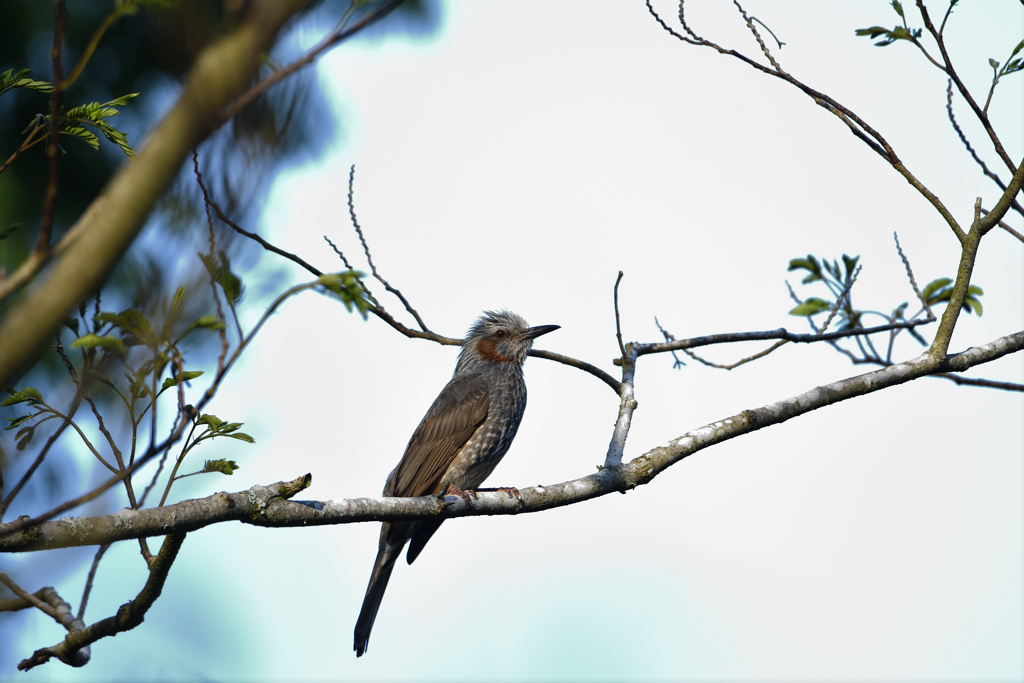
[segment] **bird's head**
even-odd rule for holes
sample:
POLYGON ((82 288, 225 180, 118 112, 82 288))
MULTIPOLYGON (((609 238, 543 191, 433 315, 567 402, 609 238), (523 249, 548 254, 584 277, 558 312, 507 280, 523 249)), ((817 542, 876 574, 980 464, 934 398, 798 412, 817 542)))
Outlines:
POLYGON ((560 328, 556 325, 548 325, 532 327, 519 315, 506 310, 497 312, 486 311, 469 331, 463 343, 463 348, 460 354, 457 370, 463 368, 466 364, 478 362, 502 362, 523 364, 535 338, 560 328))

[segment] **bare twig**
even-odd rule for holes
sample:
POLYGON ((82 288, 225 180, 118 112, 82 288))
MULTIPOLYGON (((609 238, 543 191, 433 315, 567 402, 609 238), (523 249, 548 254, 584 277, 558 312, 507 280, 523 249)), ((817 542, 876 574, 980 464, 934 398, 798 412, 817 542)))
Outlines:
MULTIPOLYGON (((1006 223, 1004 221, 1000 220, 997 225, 1007 232, 1015 237, 1022 242, 1024 242, 1024 235, 1014 229, 1006 223)), ((981 211, 985 216, 990 212, 983 208, 982 207, 981 211)))
MULTIPOLYGON (((81 393, 91 408, 100 430, 104 436, 114 455, 118 466, 118 471, 124 471, 125 465, 123 458, 114 438, 107 429, 101 414, 85 387, 79 380, 77 373, 65 353, 61 342, 60 335, 58 335, 54 347, 64 362, 69 374, 79 393, 81 393)), ((125 477, 124 483, 129 501, 133 509, 137 509, 138 505, 134 493, 130 477, 125 477)))
POLYGON ((1016 171, 1016 166, 1004 148, 989 119, 987 114, 977 103, 953 67, 945 45, 943 36, 934 26, 923 0, 916 0, 916 4, 921 15, 925 27, 933 37, 940 51, 944 66, 944 70, 956 86, 961 95, 971 108, 988 135, 996 152, 1011 172, 1016 171))
POLYGON ((680 3, 680 20, 690 37, 687 38, 667 27, 648 2, 648 11, 666 31, 678 39, 688 43, 710 48, 721 54, 733 57, 764 73, 785 81, 809 96, 816 103, 843 121, 854 135, 881 156, 923 196, 927 199, 945 220, 958 239, 963 242, 966 234, 959 224, 937 196, 921 183, 902 162, 892 147, 882 135, 851 110, 831 97, 808 86, 788 73, 779 69, 770 68, 734 50, 725 48, 698 36, 684 23, 682 9, 684 3, 680 3))
POLYGON ((688 349, 681 349, 690 357, 706 366, 718 369, 730 370, 768 355, 777 349, 790 342, 782 340, 775 343, 769 347, 753 355, 730 364, 717 364, 701 357, 688 349))
POLYGON ((350 167, 348 187, 348 203, 350 219, 362 245, 373 277, 383 284, 385 289, 397 297, 403 304, 406 309, 416 320, 422 331, 431 332, 418 313, 399 290, 393 287, 379 274, 373 261, 371 254, 355 212, 354 203, 354 182, 355 164, 350 167))
POLYGON ((300 69, 310 64, 325 50, 381 19, 402 4, 405 0, 393 0, 376 7, 350 26, 346 26, 347 14, 337 26, 315 46, 301 58, 283 68, 277 70, 241 95, 221 113, 219 123, 223 124, 263 94, 273 86, 300 69))
MULTIPOLYGON (((45 124, 37 122, 20 146, 0 167, 1 174, 18 156, 31 147, 47 138, 34 139, 37 134, 45 129, 45 124)), ((41 115, 37 115, 37 121, 42 119, 41 115)))
POLYGON ((57 621, 58 617, 56 610, 37 595, 31 594, 23 589, 9 577, 6 573, 0 572, 0 583, 2 583, 16 595, 21 601, 42 611, 49 616, 57 621))
POLYGON ((60 148, 59 139, 62 122, 61 118, 64 86, 63 80, 62 61, 63 44, 66 20, 66 8, 63 0, 53 0, 55 21, 53 46, 51 50, 51 58, 53 71, 52 82, 50 128, 47 146, 48 180, 45 191, 39 239, 35 251, 38 256, 45 256, 49 251, 51 236, 56 209, 60 170, 60 148))
POLYGON ((58 427, 48 439, 31 465, 0 504, 0 521, 12 502, 44 460, 53 445, 67 427, 80 406, 83 396, 81 392, 77 392, 66 412, 66 419, 61 421, 58 427))
POLYGON ((616 336, 622 359, 625 360, 626 352, 621 331, 620 317, 618 301, 618 291, 619 285, 623 277, 623 272, 619 271, 613 290, 613 300, 615 319, 616 336))
POLYGON ((850 276, 843 289, 836 298, 836 302, 823 324, 817 330, 819 335, 823 334, 828 327, 843 304, 844 299, 848 300, 850 292, 863 266, 858 265, 851 277, 850 276))
POLYGON ((638 356, 700 347, 716 344, 775 339, 801 343, 826 342, 849 337, 858 337, 898 329, 910 329, 934 321, 921 320, 887 324, 850 330, 823 333, 801 334, 788 332, 785 328, 767 331, 716 334, 668 342, 637 344, 637 352, 638 356))
POLYGON ((255 233, 249 232, 242 228, 225 215, 217 203, 211 197, 202 179, 198 165, 198 148, 194 148, 193 154, 195 169, 195 174, 203 195, 207 211, 212 207, 218 218, 238 233, 258 243, 266 250, 279 255, 301 266, 317 277, 324 275, 321 271, 294 254, 285 251, 268 242, 255 233))
POLYGON ((545 350, 531 349, 528 355, 534 357, 541 358, 559 363, 582 370, 598 378, 611 388, 618 394, 620 387, 620 382, 606 372, 591 364, 568 356, 545 350))
POLYGON ((167 535, 159 552, 150 564, 150 572, 147 582, 135 599, 119 608, 116 615, 102 620, 82 629, 73 631, 62 641, 54 646, 38 650, 29 658, 19 663, 19 670, 28 670, 46 662, 54 656, 66 663, 78 666, 75 662, 75 653, 102 638, 132 629, 141 624, 146 613, 161 593, 168 573, 185 537, 185 533, 175 532, 167 535))
POLYGON ((92 589, 95 576, 99 563, 106 552, 110 548, 112 544, 103 544, 98 549, 94 556, 87 578, 77 616, 78 620, 83 620, 86 608, 92 589))

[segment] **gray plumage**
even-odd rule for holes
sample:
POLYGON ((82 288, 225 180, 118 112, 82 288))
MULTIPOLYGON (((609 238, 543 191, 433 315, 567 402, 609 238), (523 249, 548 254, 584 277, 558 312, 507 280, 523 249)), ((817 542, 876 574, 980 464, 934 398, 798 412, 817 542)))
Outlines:
MULTIPOLYGON (((413 434, 399 463, 389 476, 383 492, 384 496, 413 497, 441 494, 450 487, 470 491, 481 485, 508 450, 520 424, 526 404, 526 390, 522 368, 534 338, 559 328, 553 325, 530 327, 523 318, 509 311, 493 312, 487 311, 469 331, 464 341, 453 377, 441 392, 413 434)), ((410 543, 407 560, 411 564, 440 525, 439 522, 383 522, 379 542, 379 549, 355 629, 354 648, 359 657, 366 651, 370 633, 392 570, 406 543, 410 543)))

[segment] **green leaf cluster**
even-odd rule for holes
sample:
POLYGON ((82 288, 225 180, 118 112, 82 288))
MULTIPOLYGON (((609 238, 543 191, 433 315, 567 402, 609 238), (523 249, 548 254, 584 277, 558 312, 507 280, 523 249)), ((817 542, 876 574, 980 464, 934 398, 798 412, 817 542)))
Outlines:
POLYGON ((244 423, 222 421, 217 416, 210 414, 203 414, 197 419, 197 424, 203 424, 207 425, 207 430, 201 435, 197 441, 207 438, 212 438, 225 436, 250 443, 255 443, 254 437, 237 431, 244 423))
MULTIPOLYGON (((926 303, 930 306, 941 303, 949 303, 953 290, 953 280, 947 277, 932 280, 922 291, 922 295, 926 303)), ((983 313, 983 308, 979 298, 983 293, 983 289, 975 285, 969 285, 962 307, 968 314, 973 313, 981 317, 983 313)))
MULTIPOLYGON (((905 13, 899 0, 892 0, 890 4, 903 22, 903 26, 897 26, 890 30, 880 26, 875 26, 855 30, 855 35, 869 38, 873 40, 880 39, 875 45, 881 47, 888 46, 900 40, 915 42, 922 36, 922 29, 910 29, 906 24, 905 13)), ((952 4, 956 5, 956 0, 952 4)))
MULTIPOLYGON (((10 423, 5 429, 5 431, 14 429, 33 419, 50 411, 46 405, 40 392, 35 387, 26 387, 19 391, 8 388, 9 397, 0 403, 0 407, 3 407, 25 403, 30 407, 35 408, 35 412, 13 418, 6 418, 10 423)), ((36 428, 49 417, 39 422, 22 427, 15 436, 17 450, 22 451, 30 442, 33 437, 36 428)))
POLYGON ((26 68, 15 72, 11 69, 0 74, 0 95, 16 88, 23 88, 39 92, 46 93, 54 91, 51 83, 42 81, 36 81, 26 76, 31 70, 26 68))
POLYGON ((213 280, 220 285, 225 294, 231 307, 242 300, 244 293, 244 286, 240 277, 232 271, 230 261, 225 251, 220 250, 215 258, 208 254, 199 253, 198 255, 213 280))
POLYGON ((117 108, 137 97, 139 93, 130 93, 107 102, 101 103, 94 102, 75 107, 64 113, 61 125, 61 132, 82 139, 95 149, 99 149, 99 141, 96 135, 79 124, 88 124, 94 126, 110 141, 117 145, 128 158, 132 159, 136 158, 136 153, 128 142, 126 134, 117 130, 108 123, 105 119, 120 114, 117 108))
POLYGON ((205 461, 202 472, 219 472, 228 475, 232 475, 234 470, 240 469, 234 460, 217 459, 219 460, 209 460, 205 461))
POLYGON ((345 306, 348 312, 352 312, 354 308, 358 310, 363 319, 367 320, 367 314, 373 306, 366 296, 366 292, 361 280, 366 274, 356 270, 350 269, 345 271, 323 275, 317 280, 317 284, 321 286, 323 292, 341 301, 345 306))
POLYGON ((1022 40, 1013 50, 1005 65, 1000 70, 1000 62, 991 58, 988 60, 990 65, 996 73, 996 79, 1019 71, 1024 70, 1024 57, 1016 57, 1024 48, 1024 40, 1022 40))

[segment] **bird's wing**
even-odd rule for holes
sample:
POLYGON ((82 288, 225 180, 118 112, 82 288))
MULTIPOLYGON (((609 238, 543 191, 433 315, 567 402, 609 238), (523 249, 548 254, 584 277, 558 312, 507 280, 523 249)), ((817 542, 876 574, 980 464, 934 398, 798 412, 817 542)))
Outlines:
POLYGON ((413 497, 438 493, 443 477, 459 451, 486 418, 491 403, 486 381, 482 375, 474 373, 453 378, 439 395, 415 431, 399 464, 389 478, 384 492, 386 496, 413 497))

